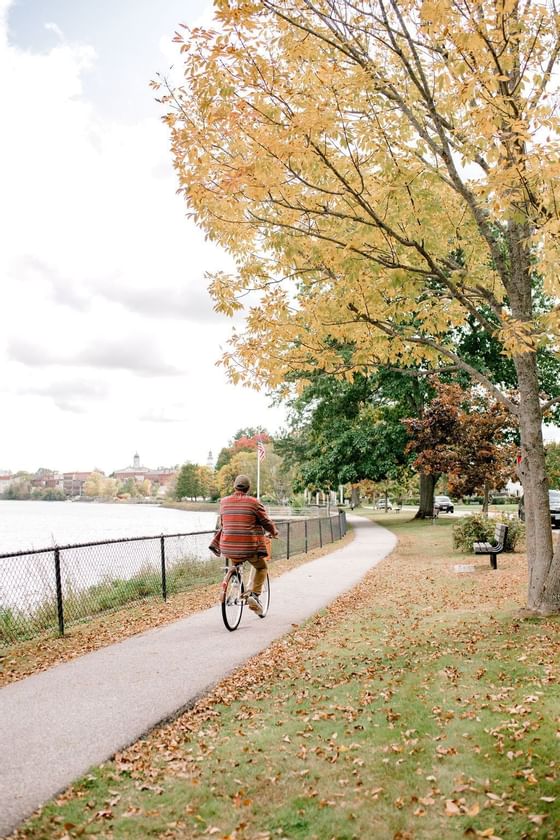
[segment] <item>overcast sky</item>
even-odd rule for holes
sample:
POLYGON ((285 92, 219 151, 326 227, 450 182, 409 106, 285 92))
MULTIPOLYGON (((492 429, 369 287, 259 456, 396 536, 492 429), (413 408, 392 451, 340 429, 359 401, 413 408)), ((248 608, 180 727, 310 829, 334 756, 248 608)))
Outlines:
POLYGON ((263 394, 227 384, 222 369, 215 366, 231 330, 231 321, 213 312, 203 271, 229 267, 226 256, 210 245, 185 217, 185 206, 176 193, 167 133, 148 84, 157 71, 165 73, 178 56, 170 41, 179 22, 191 24, 211 19, 211 3, 195 0, 0 0, 0 83, 2 91, 2 131, 0 135, 0 218, 2 237, 0 252, 0 469, 114 470, 129 465, 136 450, 146 466, 172 465, 189 460, 205 464, 209 449, 216 455, 240 427, 261 424, 274 433, 283 423, 284 413, 263 394))

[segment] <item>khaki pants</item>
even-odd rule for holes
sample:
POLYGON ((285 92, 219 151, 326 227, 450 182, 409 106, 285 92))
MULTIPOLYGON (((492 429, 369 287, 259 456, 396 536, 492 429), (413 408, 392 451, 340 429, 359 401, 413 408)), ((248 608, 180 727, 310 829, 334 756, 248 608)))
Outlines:
MULTIPOLYGON (((260 596, 268 571, 267 557, 255 554, 251 557, 245 558, 253 567, 255 571, 252 586, 252 591, 256 594, 260 596)), ((234 560, 229 561, 236 565, 236 561, 234 560)))

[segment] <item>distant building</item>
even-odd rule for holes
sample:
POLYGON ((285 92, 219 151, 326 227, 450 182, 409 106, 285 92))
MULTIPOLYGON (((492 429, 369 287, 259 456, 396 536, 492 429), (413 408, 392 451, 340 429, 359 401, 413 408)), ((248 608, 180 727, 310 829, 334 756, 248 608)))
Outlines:
POLYGON ((83 495, 84 487, 85 483, 92 474, 92 470, 85 472, 67 472, 63 473, 63 489, 65 494, 72 497, 83 495))
POLYGON ((140 457, 138 453, 135 453, 133 457, 133 465, 114 471, 113 477, 122 482, 131 479, 141 483, 148 475, 151 471, 150 469, 141 465, 140 461, 140 457))
POLYGON ((120 482, 124 482, 130 479, 140 483, 147 479, 150 483, 157 488, 156 495, 164 495, 165 489, 177 475, 177 469, 161 467, 154 469, 141 465, 139 453, 135 453, 133 457, 133 465, 114 471, 113 477, 120 482))
POLYGON ((160 467, 160 468, 150 471, 148 477, 150 481, 155 482, 161 485, 168 485, 171 481, 177 474, 177 470, 173 468, 164 468, 160 467))
POLYGON ((521 483, 513 481, 508 481, 505 487, 507 494, 511 496, 520 497, 523 493, 523 489, 521 483))
POLYGON ((211 449, 208 453, 207 461, 207 465, 210 469, 214 470, 214 461, 212 452, 211 449))
POLYGON ((14 476, 10 472, 6 471, 0 471, 0 494, 4 493, 10 486, 15 480, 14 476))
POLYGON ((41 468, 35 474, 30 481, 32 487, 39 488, 64 489, 64 476, 62 473, 52 470, 41 468))

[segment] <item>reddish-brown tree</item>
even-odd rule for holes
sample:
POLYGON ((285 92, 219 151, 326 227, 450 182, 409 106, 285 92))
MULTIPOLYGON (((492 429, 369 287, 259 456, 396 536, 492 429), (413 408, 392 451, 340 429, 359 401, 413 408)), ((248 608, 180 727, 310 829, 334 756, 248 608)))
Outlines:
POLYGON ((502 487, 513 475, 516 449, 511 440, 515 425, 512 417, 504 406, 475 389, 465 393, 458 385, 438 384, 435 398, 427 405, 421 418, 409 418, 405 423, 411 439, 407 450, 418 454, 413 465, 425 479, 421 483, 421 499, 417 516, 422 518, 431 515, 433 507, 433 492, 438 479, 443 474, 448 475, 449 491, 455 495, 485 493, 485 510, 487 510, 488 490, 502 487))

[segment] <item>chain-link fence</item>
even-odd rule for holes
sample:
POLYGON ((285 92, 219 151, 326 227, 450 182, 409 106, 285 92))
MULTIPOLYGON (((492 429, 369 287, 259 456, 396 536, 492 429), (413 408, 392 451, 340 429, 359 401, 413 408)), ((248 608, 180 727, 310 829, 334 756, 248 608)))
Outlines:
MULTIPOLYGON (((219 580, 224 560, 216 557, 207 549, 214 531, 191 533, 143 537, 62 546, 0 555, 0 644, 6 645, 53 630, 62 635, 68 625, 152 596, 166 599, 169 595, 194 589, 219 580)), ((276 521, 280 537, 272 542, 272 561, 303 553, 341 539, 346 532, 346 514, 341 510, 337 515, 276 521)))

